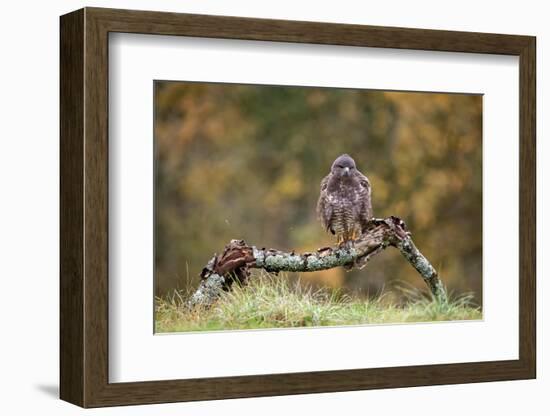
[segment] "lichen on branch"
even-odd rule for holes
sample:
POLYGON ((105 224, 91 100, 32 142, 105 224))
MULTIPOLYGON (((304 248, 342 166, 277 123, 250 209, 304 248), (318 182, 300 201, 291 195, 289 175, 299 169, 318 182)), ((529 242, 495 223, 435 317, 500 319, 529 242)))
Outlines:
POLYGON ((189 307, 203 306, 208 307, 214 303, 222 291, 229 291, 233 283, 244 284, 250 275, 250 269, 257 268, 273 273, 284 271, 297 272, 309 272, 329 269, 341 266, 348 269, 365 267, 371 258, 389 246, 396 247, 410 264, 414 267, 426 283, 435 299, 439 301, 446 301, 446 293, 435 269, 416 247, 403 221, 396 217, 392 216, 384 219, 373 219, 367 229, 359 238, 348 244, 341 246, 320 248, 315 252, 298 253, 248 246, 244 240, 231 240, 221 255, 214 255, 201 272, 201 283, 188 302, 189 307))

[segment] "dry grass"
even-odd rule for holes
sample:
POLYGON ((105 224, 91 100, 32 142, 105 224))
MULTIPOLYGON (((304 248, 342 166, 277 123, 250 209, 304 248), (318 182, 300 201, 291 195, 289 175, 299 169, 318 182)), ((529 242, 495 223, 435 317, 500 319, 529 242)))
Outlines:
POLYGON ((474 320, 483 318, 481 309, 471 303, 471 296, 452 297, 447 303, 437 303, 418 291, 401 289, 408 301, 401 305, 392 302, 388 296, 381 296, 375 299, 362 299, 344 294, 340 291, 327 289, 315 290, 297 282, 291 282, 282 276, 264 274, 243 287, 236 287, 230 292, 224 293, 216 304, 208 309, 198 309, 191 311, 185 307, 185 297, 178 291, 168 298, 157 298, 156 307, 156 332, 176 332, 271 328, 307 327, 440 321, 474 320))

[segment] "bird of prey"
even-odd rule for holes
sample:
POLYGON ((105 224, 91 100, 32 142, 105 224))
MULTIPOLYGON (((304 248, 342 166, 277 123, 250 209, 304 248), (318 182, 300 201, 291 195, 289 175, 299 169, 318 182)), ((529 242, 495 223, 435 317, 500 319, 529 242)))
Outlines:
POLYGON ((373 218, 371 200, 371 186, 367 177, 357 170, 354 160, 348 154, 343 154, 332 163, 330 173, 321 181, 320 194, 317 206, 317 214, 325 230, 336 236, 338 245, 345 244, 359 237, 366 229, 369 222, 373 218))

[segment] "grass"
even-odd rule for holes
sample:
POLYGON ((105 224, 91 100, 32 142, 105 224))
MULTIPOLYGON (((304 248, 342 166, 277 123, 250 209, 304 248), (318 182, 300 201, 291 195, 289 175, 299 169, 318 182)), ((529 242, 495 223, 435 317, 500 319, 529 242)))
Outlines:
POLYGON ((340 291, 328 289, 315 290, 297 282, 291 282, 282 276, 274 276, 263 274, 243 287, 236 287, 230 292, 223 293, 215 305, 208 309, 189 310, 185 305, 186 297, 176 290, 170 297, 156 299, 156 332, 176 332, 244 329, 304 327, 376 324, 442 321, 473 320, 482 318, 481 308, 472 304, 470 296, 451 297, 447 303, 435 302, 417 290, 399 289, 406 297, 407 301, 399 305, 390 300, 388 295, 372 299, 363 299, 344 294, 340 291))

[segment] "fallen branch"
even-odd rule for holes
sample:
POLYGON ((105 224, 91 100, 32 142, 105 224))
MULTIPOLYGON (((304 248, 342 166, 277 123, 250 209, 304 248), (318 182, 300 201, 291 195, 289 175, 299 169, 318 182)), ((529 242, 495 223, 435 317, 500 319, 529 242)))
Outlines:
POLYGON ((201 281, 198 288, 188 302, 188 307, 204 306, 208 307, 214 303, 222 291, 229 291, 234 282, 242 284, 249 278, 251 268, 263 269, 274 274, 282 271, 299 272, 309 272, 329 269, 340 266, 347 268, 363 268, 371 258, 389 246, 396 247, 407 260, 419 273, 427 285, 434 298, 439 301, 446 301, 446 293, 435 269, 416 247, 413 242, 404 222, 399 218, 391 216, 385 219, 373 219, 365 233, 351 244, 341 247, 326 247, 313 252, 299 254, 271 249, 259 248, 247 245, 244 240, 232 240, 225 248, 223 254, 212 257, 201 273, 201 281))

